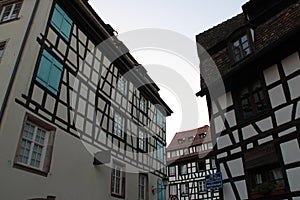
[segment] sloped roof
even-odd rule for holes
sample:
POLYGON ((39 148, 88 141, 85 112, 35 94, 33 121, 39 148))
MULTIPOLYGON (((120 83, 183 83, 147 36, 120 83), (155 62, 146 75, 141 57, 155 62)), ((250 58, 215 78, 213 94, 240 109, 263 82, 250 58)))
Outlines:
POLYGON ((238 28, 242 26, 247 22, 243 13, 241 13, 237 15, 228 20, 205 31, 197 35, 196 38, 197 42, 205 49, 208 50, 216 45, 222 41, 238 28))
POLYGON ((191 146, 195 146, 199 144, 211 142, 211 137, 209 127, 210 126, 206 125, 204 126, 199 128, 181 132, 177 132, 174 136, 171 142, 167 148, 167 152, 168 151, 187 148, 191 146), (206 137, 204 138, 196 137, 200 134, 203 134, 201 133, 206 133, 206 137), (178 143, 178 140, 181 139, 184 141, 182 143, 178 143), (189 140, 190 137, 194 137, 192 141, 189 140))

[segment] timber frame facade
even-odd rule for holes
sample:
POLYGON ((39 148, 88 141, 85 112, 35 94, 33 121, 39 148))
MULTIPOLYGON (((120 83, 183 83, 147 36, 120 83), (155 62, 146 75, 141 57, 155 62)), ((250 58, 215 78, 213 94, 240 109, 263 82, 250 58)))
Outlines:
POLYGON ((211 153, 213 146, 211 142, 211 134, 208 126, 204 126, 196 129, 176 133, 173 138, 167 149, 167 159, 169 183, 168 191, 170 199, 189 200, 191 199, 196 200, 200 199, 209 200, 215 200, 219 199, 219 190, 206 190, 205 176, 216 173, 215 157, 211 157, 211 153))
MULTIPOLYGON (((239 199, 282 199, 293 200, 300 199, 300 139, 299 135, 300 131, 300 61, 299 57, 300 51, 300 0, 269 0, 263 1, 251 0, 244 5, 242 13, 196 36, 197 42, 206 49, 214 61, 224 82, 226 93, 214 98, 210 96, 209 88, 214 89, 213 85, 215 78, 214 73, 209 66, 200 65, 202 76, 201 90, 197 95, 202 96, 206 95, 211 121, 212 141, 217 144, 213 148, 217 159, 217 169, 222 172, 223 182, 222 199, 228 200, 239 199)), ((203 58, 199 50, 199 59, 203 58)))
POLYGON ((51 195, 52 199, 156 199, 163 200, 165 196, 164 191, 154 193, 149 188, 156 188, 162 185, 162 180, 166 175, 166 159, 164 147, 166 146, 166 117, 173 112, 158 94, 159 88, 148 75, 144 67, 137 62, 123 43, 117 39, 111 26, 103 22, 86 0, 73 0, 69 1, 55 0, 51 1, 35 0, 6 0, 0 2, 1 16, 0 29, 1 33, 0 42, 4 42, 5 46, 0 62, 1 78, 5 84, 1 85, 1 112, 0 116, 1 170, 1 197, 8 199, 24 199, 39 198, 51 195), (92 156, 100 152, 110 152, 108 163, 111 168, 92 156), (14 180, 15 184, 3 183, 9 179, 14 180), (136 173, 127 173, 133 167, 136 173), (12 192, 17 188, 19 192, 12 192), (17 56, 12 52, 18 52, 17 56))

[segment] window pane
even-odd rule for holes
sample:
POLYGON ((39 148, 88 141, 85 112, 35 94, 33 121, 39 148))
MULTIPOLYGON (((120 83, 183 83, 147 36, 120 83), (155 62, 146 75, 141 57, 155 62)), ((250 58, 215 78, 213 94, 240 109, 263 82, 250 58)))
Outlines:
POLYGON ((8 5, 4 7, 4 11, 2 17, 1 18, 1 22, 4 21, 6 21, 10 19, 9 17, 11 10, 13 6, 13 4, 9 4, 11 5, 8 5))
POLYGON ((70 37, 71 33, 71 31, 73 23, 71 19, 70 18, 60 6, 56 4, 53 13, 51 21, 51 23, 56 30, 60 33, 62 37, 66 39, 68 41, 70 37))

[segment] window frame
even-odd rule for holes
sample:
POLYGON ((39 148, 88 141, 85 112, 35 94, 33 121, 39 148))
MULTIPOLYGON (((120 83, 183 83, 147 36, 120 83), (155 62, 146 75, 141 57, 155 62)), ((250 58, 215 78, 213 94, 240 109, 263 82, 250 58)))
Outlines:
POLYGON ((203 193, 206 192, 206 185, 205 180, 202 180, 198 181, 198 191, 199 193, 203 193))
POLYGON ((128 82, 120 73, 117 77, 116 86, 117 91, 121 94, 125 96, 127 95, 127 88, 128 82))
POLYGON ((175 176, 176 176, 176 166, 169 166, 169 168, 168 173, 170 177, 175 176), (171 168, 174 170, 173 172, 171 169, 171 168), (172 173, 171 174, 171 172, 172 172, 172 173))
MULTIPOLYGON (((52 159, 53 148, 55 136, 56 128, 52 126, 32 115, 28 113, 26 113, 24 119, 22 128, 20 132, 19 140, 15 155, 13 167, 33 173, 39 175, 43 176, 47 176, 50 170, 51 163, 52 159), (31 125, 35 126, 34 134, 32 138, 32 140, 36 139, 36 129, 40 128, 41 129, 45 130, 46 134, 48 138, 44 140, 44 148, 42 151, 43 154, 40 161, 41 165, 40 167, 35 167, 27 163, 27 164, 19 161, 19 157, 21 153, 23 137, 25 130, 26 125, 27 123, 31 125)), ((32 147, 30 145, 30 150, 28 160, 29 163, 31 156, 32 158, 33 151, 32 149, 36 141, 34 142, 30 141, 33 143, 31 143, 32 147)), ((25 140, 27 140, 26 137, 25 140)))
POLYGON ((125 190, 126 178, 125 169, 125 165, 115 161, 113 161, 113 167, 111 170, 111 196, 117 197, 120 198, 125 198, 125 190), (117 185, 114 185, 118 183, 116 182, 119 182, 119 191, 116 191, 117 185), (117 178, 117 171, 119 171, 119 175, 117 178))
POLYGON ((140 95, 139 104, 139 110, 144 113, 147 114, 148 106, 148 102, 146 98, 142 95, 140 95), (142 103, 143 102, 145 103, 142 103))
POLYGON ((177 196, 178 194, 177 184, 170 184, 169 187, 169 194, 170 196, 175 195, 177 196), (174 191, 174 187, 175 189, 175 193, 173 193, 174 191))
POLYGON ((180 164, 179 167, 179 173, 180 175, 184 175, 188 174, 188 167, 186 163, 182 164, 180 164), (183 169, 184 165, 186 170, 185 169, 185 173, 183 173, 183 169))
POLYGON ((251 34, 249 30, 244 28, 243 29, 238 31, 238 32, 233 34, 229 42, 229 46, 231 58, 233 64, 238 62, 244 59, 253 53, 253 43, 251 34), (236 57, 234 43, 238 41, 239 43, 239 48, 241 57, 239 59, 236 57), (243 49, 243 45, 245 42, 243 44, 242 40, 242 36, 243 37, 246 36, 246 41, 248 44, 248 48, 243 49), (249 49, 250 52, 247 54, 246 55, 244 51, 245 49, 249 49), (242 49, 240 48, 241 46, 242 48, 242 49))
POLYGON ((119 138, 123 140, 125 140, 125 126, 126 122, 125 124, 126 119, 123 115, 116 111, 114 112, 113 125, 113 135, 114 135, 119 138), (121 123, 117 122, 120 121, 118 120, 121 119, 121 123), (118 134, 119 130, 121 135, 118 134), (115 118, 120 118, 118 119, 115 118))
POLYGON ((244 121, 250 120, 270 110, 269 96, 268 96, 266 88, 264 81, 260 75, 258 78, 253 81, 243 84, 239 89, 235 91, 234 96, 234 101, 236 102, 237 110, 236 114, 238 115, 237 120, 241 122, 244 121), (246 117, 242 102, 244 98, 243 98, 241 92, 245 89, 249 90, 248 91, 247 96, 249 96, 244 99, 247 99, 251 109, 253 113, 246 117), (256 94, 261 94, 263 98, 259 101, 262 102, 262 99, 265 105, 263 106, 265 107, 262 111, 258 111, 257 106, 255 102, 254 96, 253 94, 258 95, 256 94), (253 89, 256 83, 260 83, 261 89, 258 91, 253 89), (250 98, 250 103, 249 101, 250 98))
POLYGON ((147 148, 148 150, 147 146, 148 142, 147 144, 147 135, 145 131, 141 129, 139 129, 138 134, 137 140, 138 144, 138 149, 142 151, 143 152, 147 152, 147 148))
POLYGON ((0 64, 1 62, 1 61, 5 52, 6 47, 7 45, 7 41, 1 41, 0 44, 0 64))
POLYGON ((180 192, 181 196, 189 196, 189 183, 181 183, 180 186, 180 192))
POLYGON ((200 172, 206 171, 206 165, 205 160, 200 161, 196 162, 197 164, 197 171, 200 172))
POLYGON ((23 1, 24 0, 13 0, 15 1, 11 1, 5 4, 1 5, 0 18, 0 24, 10 22, 16 20, 20 19, 19 18, 19 15, 22 7, 23 1), (9 12, 8 19, 4 20, 2 19, 3 17, 4 11, 5 13, 5 7, 12 5, 12 7, 9 12), (15 13, 15 17, 12 18, 12 15, 17 4, 19 4, 20 5, 18 10, 16 14, 15 13))
POLYGON ((148 189, 147 191, 148 185, 148 178, 147 174, 141 173, 139 173, 139 183, 138 181, 139 185, 139 200, 148 200, 148 189), (144 184, 141 183, 141 178, 144 177, 144 184), (142 195, 143 193, 144 197, 143 199, 141 195, 142 195), (142 190, 143 188, 143 192, 142 190))

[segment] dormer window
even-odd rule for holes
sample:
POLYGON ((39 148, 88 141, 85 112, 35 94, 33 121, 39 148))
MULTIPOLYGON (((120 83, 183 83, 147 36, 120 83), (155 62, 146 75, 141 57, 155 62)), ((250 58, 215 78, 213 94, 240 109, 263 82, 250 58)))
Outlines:
POLYGON ((206 132, 199 134, 199 138, 202 139, 206 137, 206 132))
POLYGON ((178 140, 178 144, 181 144, 185 141, 183 140, 185 139, 181 138, 179 139, 178 140))
POLYGON ((233 40, 232 45, 233 57, 235 62, 236 62, 242 59, 251 53, 251 50, 248 36, 249 35, 245 34, 239 37, 235 40, 233 40))

